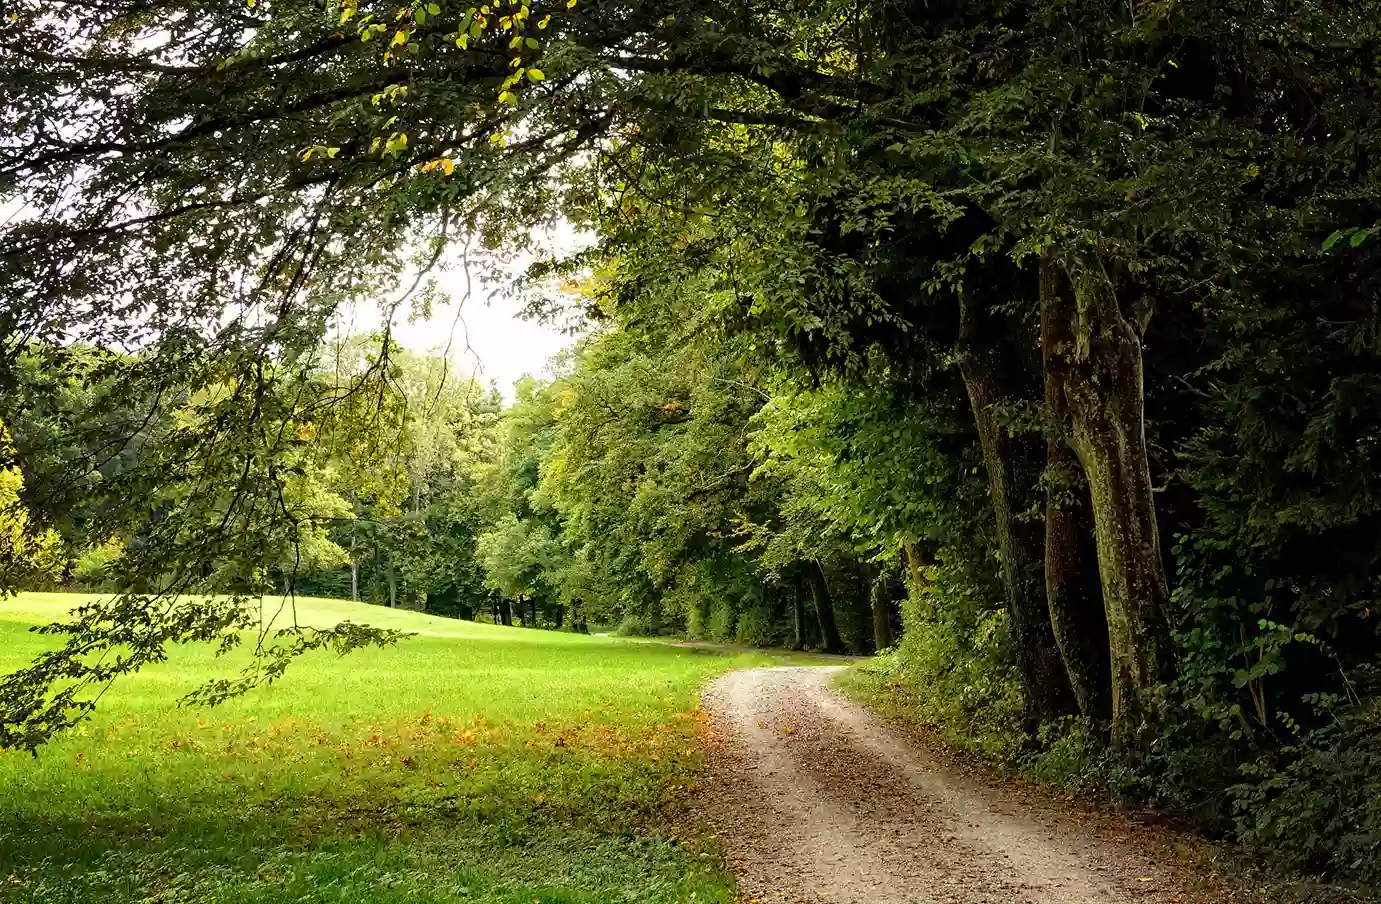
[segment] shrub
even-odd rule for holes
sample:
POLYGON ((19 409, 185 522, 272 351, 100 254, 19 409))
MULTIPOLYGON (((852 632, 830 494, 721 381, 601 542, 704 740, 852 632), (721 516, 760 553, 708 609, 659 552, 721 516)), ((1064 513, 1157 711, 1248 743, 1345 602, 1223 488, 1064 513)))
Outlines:
POLYGON ((740 643, 755 646, 778 646, 784 644, 786 639, 782 630, 783 625, 770 605, 759 603, 743 611, 739 616, 735 631, 735 640, 740 643))
POLYGON ((76 560, 72 569, 73 578, 83 590, 100 591, 111 589, 111 568, 123 553, 123 544, 116 539, 112 539, 101 545, 91 548, 76 560))

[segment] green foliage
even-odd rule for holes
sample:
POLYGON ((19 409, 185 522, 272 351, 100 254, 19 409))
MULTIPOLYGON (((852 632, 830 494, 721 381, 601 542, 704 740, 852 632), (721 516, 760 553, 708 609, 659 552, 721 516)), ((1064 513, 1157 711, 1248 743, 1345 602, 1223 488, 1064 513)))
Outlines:
MULTIPOLYGON (((1374 61, 1379 3, 998 2, 557 4, 490 9, 376 1, 76 6, 56 17, 42 0, 15 0, 0 26, 0 201, 17 212, 0 240, 0 413, 15 433, 25 517, 86 549, 118 537, 121 600, 71 624, 72 649, 8 688, 22 704, 4 717, 32 743, 72 721, 80 700, 45 710, 48 690, 69 680, 100 685, 124 672, 88 671, 77 651, 132 646, 128 668, 160 661, 168 644, 238 637, 243 606, 164 606, 170 588, 257 594, 266 587, 341 580, 343 550, 372 600, 474 611, 506 594, 540 603, 544 625, 583 606, 593 620, 718 636, 765 636, 865 650, 867 589, 897 562, 936 572, 908 601, 896 671, 934 724, 1002 761, 1013 759, 1015 723, 1042 688, 1021 664, 1071 655, 1047 639, 1040 558, 1013 538, 1044 533, 1042 495, 1094 493, 1102 570, 1105 623, 1145 628, 1093 639, 1122 663, 1111 731, 1126 759, 1113 783, 1287 853, 1278 861, 1371 878, 1364 851, 1379 780, 1370 762, 1378 608, 1376 230, 1381 204, 1373 168, 1381 121, 1374 61), (426 275, 455 233, 486 247, 520 251, 556 215, 595 235, 595 247, 533 268, 524 284, 541 310, 545 284, 579 285, 593 332, 553 385, 527 385, 497 431, 479 425, 493 406, 448 403, 444 418, 413 417, 417 375, 384 335, 341 373, 323 365, 327 328, 344 301, 384 297, 401 277, 423 276, 403 297, 427 309, 426 275), (1128 456, 1117 470, 1092 467, 1100 439, 1128 456), (1316 841, 1284 807, 1326 817, 1316 841), (1326 813, 1311 784, 1334 788, 1357 776, 1326 813), (1124 518, 1144 533, 1136 547, 1115 547, 1124 518), (1332 774, 1328 751, 1363 751, 1332 774)), ((1105 714, 1074 730, 1054 711, 1048 727, 1026 724, 1022 744, 1045 745, 1049 775, 1078 770, 1105 714)))
POLYGON ((73 578, 84 590, 108 590, 113 589, 112 575, 115 563, 123 551, 122 543, 115 539, 111 539, 105 543, 91 548, 76 559, 73 564, 72 571, 73 578))

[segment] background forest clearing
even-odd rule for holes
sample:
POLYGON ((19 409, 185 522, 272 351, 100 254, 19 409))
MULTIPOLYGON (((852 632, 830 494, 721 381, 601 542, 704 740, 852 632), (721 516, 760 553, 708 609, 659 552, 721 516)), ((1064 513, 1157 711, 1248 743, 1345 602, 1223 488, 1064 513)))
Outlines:
MULTIPOLYGON (((683 810, 700 756, 695 739, 697 690, 707 678, 730 669, 782 661, 763 654, 730 655, 552 631, 526 631, 332 600, 298 598, 299 620, 322 625, 345 617, 417 633, 392 649, 310 654, 293 665, 286 680, 215 708, 177 708, 178 699, 208 677, 225 673, 244 653, 219 661, 203 646, 174 649, 171 661, 118 683, 102 701, 94 719, 65 734, 35 757, 12 751, 0 755, 0 900, 38 904, 209 901, 420 902, 470 900, 490 902, 730 901, 732 884, 715 857, 672 839, 669 824, 683 810)), ((42 649, 46 639, 26 629, 59 618, 82 598, 71 594, 23 594, 0 605, 0 668, 20 668, 42 649)))

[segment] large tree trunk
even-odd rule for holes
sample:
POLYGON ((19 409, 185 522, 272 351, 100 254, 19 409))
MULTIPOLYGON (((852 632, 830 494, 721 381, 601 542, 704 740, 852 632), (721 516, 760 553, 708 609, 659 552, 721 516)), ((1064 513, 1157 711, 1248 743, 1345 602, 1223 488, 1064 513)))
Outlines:
POLYGON ((1114 746, 1135 758, 1154 737, 1163 713, 1159 687, 1172 676, 1173 666, 1169 634, 1169 589, 1161 555, 1144 430, 1144 406, 1140 326, 1130 320, 1100 259, 1093 253, 1076 254, 1061 262, 1071 290, 1047 292, 1044 306, 1054 334, 1047 350, 1047 364, 1061 384, 1069 417, 1071 444, 1087 480, 1092 508, 1100 576, 1109 637, 1114 746))
POLYGON ((822 566, 818 563, 807 563, 805 570, 806 579, 809 583, 813 598, 815 611, 821 634, 822 651, 828 653, 839 653, 842 649, 842 644, 837 627, 833 607, 833 603, 822 566))
POLYGON ((500 602, 500 613, 502 626, 512 626, 512 602, 505 598, 500 602))
POLYGON ((1040 721, 1079 711, 1054 635, 1045 595, 1044 558, 1044 532, 1039 513, 1043 500, 1040 487, 1046 445, 1035 431, 1014 432, 1002 419, 1038 402, 1040 386, 1035 337, 1019 322, 998 312, 998 305, 1013 300, 993 288, 1000 280, 990 269, 1002 265, 991 259, 967 278, 962 292, 958 361, 968 394, 986 468, 1007 601, 1009 630, 1027 704, 1027 730, 1034 731, 1040 721))
POLYGON ((1053 316, 1057 308, 1050 298, 1061 291, 1061 273, 1046 256, 1041 263, 1041 337, 1045 374, 1045 397, 1050 426, 1046 469, 1045 562, 1046 592, 1053 629, 1082 715, 1099 726, 1107 726, 1112 716, 1111 682, 1107 625, 1098 571, 1091 505, 1087 484, 1070 445, 1069 415, 1065 398, 1065 370, 1050 363, 1057 349, 1070 344, 1069 323, 1053 316))

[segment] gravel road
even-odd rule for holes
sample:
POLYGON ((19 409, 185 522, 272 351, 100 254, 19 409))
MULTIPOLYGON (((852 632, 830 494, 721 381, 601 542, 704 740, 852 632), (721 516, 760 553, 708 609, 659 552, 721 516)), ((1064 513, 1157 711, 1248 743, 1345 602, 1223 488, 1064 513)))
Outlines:
POLYGON ((1065 809, 986 784, 923 750, 829 687, 837 667, 753 669, 726 674, 707 688, 703 702, 718 729, 711 758, 712 778, 704 793, 705 810, 739 879, 741 900, 789 904, 1134 904, 1193 901, 1168 868, 1130 842, 1115 838, 1065 809))

